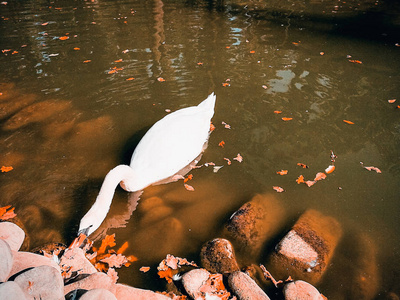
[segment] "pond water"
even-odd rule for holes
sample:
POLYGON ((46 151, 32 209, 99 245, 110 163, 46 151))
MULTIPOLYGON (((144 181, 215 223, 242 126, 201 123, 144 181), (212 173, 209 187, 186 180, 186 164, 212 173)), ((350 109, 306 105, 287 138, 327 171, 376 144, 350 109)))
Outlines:
POLYGON ((120 282, 143 288, 164 289, 155 279, 155 267, 168 253, 198 261, 198 254, 202 244, 218 235, 231 214, 259 192, 277 199, 287 211, 286 223, 289 229, 301 213, 310 208, 334 217, 341 223, 345 236, 319 288, 329 299, 352 299, 350 291, 355 279, 350 276, 355 268, 364 268, 366 263, 354 263, 357 252, 353 237, 366 236, 367 246, 374 254, 364 259, 373 263, 379 274, 379 298, 391 292, 400 294, 399 275, 400 118, 400 46, 400 10, 395 1, 267 1, 184 1, 94 0, 90 1, 5 1, 0 4, 0 94, 0 165, 13 166, 13 171, 0 174, 0 205, 13 204, 28 233, 31 248, 55 241, 69 243, 76 233, 80 219, 92 204, 107 172, 116 165, 128 162, 136 144, 151 125, 171 111, 200 103, 212 90, 218 95, 213 123, 216 127, 201 162, 212 162, 223 167, 216 173, 211 166, 192 170, 194 191, 187 191, 182 182, 146 188, 135 212, 129 194, 118 188, 109 215, 101 229, 101 233, 116 234, 117 243, 129 242, 128 252, 138 257, 139 261, 119 271, 120 282), (295 183, 299 175, 312 179, 331 164, 331 150, 336 156, 335 171, 311 187, 295 183), (147 264, 153 271, 143 274, 137 269, 147 264), (369 171, 362 166, 376 166, 381 172, 369 171), (232 160, 239 153, 243 156, 243 162, 232 160), (277 193, 272 186, 282 187, 285 192, 277 193), (279 170, 289 170, 287 175, 277 175, 279 170), (303 169, 296 164, 305 163, 309 168, 303 169))

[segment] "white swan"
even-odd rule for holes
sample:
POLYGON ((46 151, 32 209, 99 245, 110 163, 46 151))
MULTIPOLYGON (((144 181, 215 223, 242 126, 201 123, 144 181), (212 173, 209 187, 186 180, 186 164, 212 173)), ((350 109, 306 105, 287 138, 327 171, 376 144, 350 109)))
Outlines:
POLYGON ((116 187, 120 183, 122 188, 130 192, 139 191, 150 185, 159 182, 172 176, 187 166, 200 155, 209 136, 210 122, 213 115, 216 97, 213 92, 202 102, 196 106, 184 108, 176 111, 166 116, 157 122, 148 130, 135 149, 131 159, 130 166, 126 165, 119 165, 111 170, 106 176, 94 204, 81 220, 78 234, 83 233, 87 236, 96 230, 101 224, 105 218, 109 210, 116 187))

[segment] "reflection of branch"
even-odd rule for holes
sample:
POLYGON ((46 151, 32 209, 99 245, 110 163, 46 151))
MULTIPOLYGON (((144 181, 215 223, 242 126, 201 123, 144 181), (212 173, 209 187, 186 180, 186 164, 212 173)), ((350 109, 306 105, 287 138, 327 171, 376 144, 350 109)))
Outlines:
POLYGON ((154 54, 155 58, 154 57, 155 60, 158 64, 160 67, 161 52, 159 49, 163 42, 165 38, 164 33, 164 24, 163 19, 164 15, 163 6, 163 1, 161 0, 154 0, 155 5, 153 10, 154 14, 154 20, 155 24, 154 27, 156 31, 153 36, 154 36, 155 40, 154 46, 152 50, 154 54))

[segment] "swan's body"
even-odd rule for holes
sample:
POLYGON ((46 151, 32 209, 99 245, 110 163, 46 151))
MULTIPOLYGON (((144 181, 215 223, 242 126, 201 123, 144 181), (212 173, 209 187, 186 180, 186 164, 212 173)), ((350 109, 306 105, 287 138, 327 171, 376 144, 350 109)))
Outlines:
POLYGON ((130 192, 140 191, 152 184, 156 183, 172 176, 187 166, 201 154, 204 145, 208 139, 211 119, 214 113, 214 109, 216 97, 213 92, 202 102, 196 106, 184 108, 176 111, 166 116, 154 124, 144 136, 137 146, 131 158, 130 166, 126 165, 120 165, 111 170, 106 176, 96 200, 92 207, 81 220, 80 224, 79 231, 89 235, 97 229, 106 217, 114 195, 115 189, 119 183, 126 190, 130 192))

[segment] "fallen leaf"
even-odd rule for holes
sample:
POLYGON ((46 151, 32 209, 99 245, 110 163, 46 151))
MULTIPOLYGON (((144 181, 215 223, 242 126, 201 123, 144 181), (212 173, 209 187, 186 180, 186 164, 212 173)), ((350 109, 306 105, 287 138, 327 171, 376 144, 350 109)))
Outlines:
POLYGON ((325 53, 321 51, 320 54, 321 56, 325 54, 325 53))
POLYGON ((164 82, 167 80, 163 79, 165 78, 159 77, 156 79, 160 82, 164 82))
POLYGON ((117 72, 118 71, 114 69, 109 71, 108 70, 108 74, 112 74, 117 72))
POLYGON ((116 60, 114 62, 116 63, 124 61, 121 59, 116 60))
POLYGON ((188 181, 193 179, 193 174, 189 174, 184 180, 184 183, 188 182, 188 181))
POLYGON ((354 122, 347 120, 343 120, 343 122, 344 122, 351 125, 356 124, 354 122))
POLYGON ((284 189, 278 186, 273 186, 273 189, 278 192, 280 193, 285 191, 284 190, 284 189))
POLYGON ((389 103, 393 103, 396 102, 396 99, 392 99, 388 100, 389 103))
POLYGON ((268 89, 268 86, 266 85, 262 85, 262 88, 267 89, 268 89))
POLYGON ((317 173, 314 179, 314 181, 319 181, 325 179, 327 177, 325 173, 321 172, 320 172, 318 173, 317 173))
POLYGON ((226 160, 228 165, 231 165, 232 162, 231 161, 229 158, 224 158, 224 160, 226 160))
POLYGON ((48 24, 50 23, 46 22, 41 24, 43 26, 49 25, 48 24))
POLYGON ((100 262, 106 263, 111 268, 115 267, 119 268, 128 263, 128 260, 124 255, 120 254, 113 254, 108 257, 101 259, 100 262))
POLYGON ((222 123, 226 129, 231 129, 231 126, 228 124, 222 121, 222 123))
POLYGON ((227 87, 231 85, 227 82, 226 82, 222 83, 223 88, 224 87, 227 87))
POLYGON ((275 110, 274 113, 277 114, 281 114, 282 112, 283 111, 275 110))
POLYGON ((305 184, 309 187, 313 186, 316 182, 317 181, 313 181, 307 180, 309 181, 305 181, 305 184))
POLYGON ((282 117, 282 120, 285 121, 289 121, 293 119, 294 118, 288 117, 282 117))
POLYGON ((9 206, 1 207, 0 210, 0 220, 4 220, 3 221, 11 219, 15 217, 17 215, 14 212, 15 207, 11 208, 11 205, 7 205, 9 206))
POLYGON ((75 47, 74 46, 73 50, 77 51, 81 49, 79 47, 75 47))
POLYGON ((288 170, 283 170, 275 172, 280 175, 284 175, 288 174, 288 170))
POLYGON ((226 142, 222 141, 217 145, 219 146, 223 148, 224 148, 225 143, 226 142))
POLYGON ((224 166, 214 166, 213 168, 213 172, 216 173, 224 166))
POLYGON ((232 159, 235 160, 241 163, 243 161, 243 157, 238 153, 236 157, 232 159))
POLYGON ((251 50, 250 53, 253 54, 256 52, 253 50, 251 50))
POLYGON ((335 166, 333 165, 331 165, 325 169, 325 173, 328 174, 332 173, 335 169, 335 166))
POLYGON ((164 278, 166 279, 168 283, 172 283, 172 278, 174 274, 172 273, 172 269, 168 269, 166 270, 162 270, 157 273, 161 279, 164 278))
POLYGON ((129 245, 128 241, 125 241, 127 242, 123 242, 125 243, 118 249, 116 253, 118 254, 122 254, 127 249, 129 245))
POLYGON ((358 64, 362 64, 363 63, 359 60, 349 60, 349 62, 358 64))
POLYGON ((214 131, 216 128, 212 123, 211 121, 210 123, 210 132, 214 131))
POLYGON ((88 63, 92 61, 90 60, 87 60, 83 61, 83 63, 88 63))
POLYGON ((99 254, 101 254, 105 253, 106 248, 109 247, 114 247, 116 245, 115 240, 115 234, 111 234, 113 235, 106 235, 106 236, 102 241, 101 245, 98 251, 99 254))
POLYGON ((146 266, 142 266, 139 270, 144 273, 148 272, 150 269, 150 267, 146 266))
POLYGON ((367 169, 369 171, 374 171, 378 173, 382 173, 380 169, 376 167, 372 166, 367 166, 369 167, 364 166, 362 162, 359 163, 361 164, 363 168, 367 169))
POLYGON ((301 163, 297 163, 297 165, 303 168, 307 168, 309 167, 305 164, 301 163))
POLYGON ((118 273, 114 270, 116 269, 110 268, 109 268, 107 272, 107 274, 112 280, 112 282, 116 283, 119 277, 118 278, 118 273))
POLYGON ((203 62, 198 62, 197 65, 202 66, 203 64, 203 62))
POLYGON ((0 168, 1 172, 9 172, 14 169, 13 168, 12 166, 11 166, 3 166, 0 168))
POLYGON ((301 175, 296 179, 297 184, 304 183, 305 181, 304 182, 304 177, 305 176, 301 175))
POLYGON ((189 191, 194 191, 194 187, 190 185, 186 184, 184 184, 185 189, 189 191))
POLYGON ((63 36, 58 38, 61 40, 66 40, 70 38, 67 36, 63 36))

